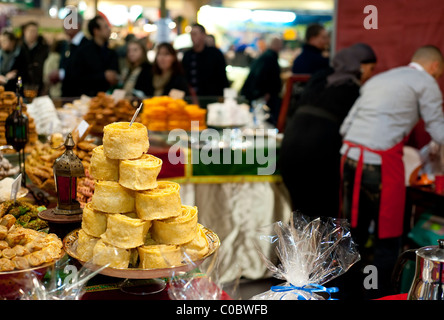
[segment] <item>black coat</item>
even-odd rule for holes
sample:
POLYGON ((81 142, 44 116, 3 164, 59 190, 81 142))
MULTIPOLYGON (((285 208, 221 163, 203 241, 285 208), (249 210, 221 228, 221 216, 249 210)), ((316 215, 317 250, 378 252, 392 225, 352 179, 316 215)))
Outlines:
POLYGON ((278 61, 278 53, 272 50, 268 49, 257 59, 251 64, 250 71, 241 90, 241 94, 245 96, 250 101, 263 97, 266 93, 272 96, 278 96, 282 87, 280 74, 281 70, 278 61))
POLYGON ((81 93, 79 85, 80 81, 80 78, 76 77, 76 73, 74 70, 74 61, 77 54, 80 49, 90 41, 84 36, 81 41, 78 45, 71 44, 67 41, 61 53, 60 69, 64 69, 65 76, 62 82, 62 97, 80 97, 81 93))
POLYGON ((325 71, 313 75, 302 95, 294 114, 287 122, 281 147, 278 166, 291 197, 294 210, 301 210, 303 214, 311 216, 330 216, 337 217, 339 209, 340 161, 340 149, 342 145, 342 138, 339 132, 339 128, 355 101, 359 96, 360 85, 350 80, 335 86, 326 87, 326 78, 329 72, 325 71))
POLYGON ((109 83, 105 80, 105 70, 112 70, 119 72, 118 58, 116 52, 106 46, 100 47, 92 40, 90 40, 78 50, 73 62, 74 75, 79 81, 78 86, 80 95, 84 94, 91 97, 96 96, 98 92, 105 92, 111 88, 109 83))
POLYGON ((17 70, 17 76, 22 78, 22 82, 24 87, 27 85, 36 85, 38 88, 38 94, 40 95, 43 90, 43 69, 44 63, 49 53, 49 47, 43 38, 44 37, 39 36, 37 43, 33 48, 29 48, 25 43, 22 43, 19 55, 18 56, 13 65, 11 70, 17 70))
POLYGON ((226 65, 225 58, 221 51, 214 47, 205 47, 203 51, 199 52, 196 52, 192 49, 185 52, 182 60, 182 64, 185 71, 186 78, 191 87, 193 87, 198 96, 223 96, 224 87, 225 88, 229 87, 229 83, 226 74, 226 65), (194 62, 196 64, 195 68, 193 66, 194 62), (196 74, 192 73, 196 70, 196 74))
MULTIPOLYGON (((169 95, 170 91, 173 89, 181 90, 181 91, 185 92, 185 96, 189 96, 190 94, 190 88, 187 80, 184 74, 173 74, 167 84, 164 86, 163 90, 162 95, 169 95)), ((153 96, 154 94, 154 88, 151 84, 151 86, 147 95, 149 96, 153 96)))
POLYGON ((329 59, 323 56, 321 50, 309 44, 305 44, 300 55, 294 60, 292 68, 292 72, 295 74, 312 74, 316 72, 329 67, 329 59))
MULTIPOLYGON (((142 92, 144 96, 149 96, 151 91, 152 91, 152 66, 149 62, 145 62, 141 64, 141 71, 138 76, 138 77, 134 86, 134 90, 140 91, 142 92)), ((123 83, 125 83, 127 79, 123 79, 123 83)), ((126 76, 128 77, 130 73, 131 72, 126 76)))

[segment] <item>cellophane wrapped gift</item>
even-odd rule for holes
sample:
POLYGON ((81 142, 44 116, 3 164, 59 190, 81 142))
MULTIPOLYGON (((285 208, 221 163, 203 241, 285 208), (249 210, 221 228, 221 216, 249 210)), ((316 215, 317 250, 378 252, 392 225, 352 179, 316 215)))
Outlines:
POLYGON ((355 263, 361 259, 355 244, 352 239, 347 220, 321 217, 312 220, 299 212, 293 212, 289 223, 277 222, 268 227, 263 228, 260 232, 259 241, 265 241, 272 244, 277 257, 278 262, 274 262, 269 253, 261 252, 259 244, 258 247, 259 253, 270 271, 272 271, 275 277, 287 281, 280 285, 272 287, 267 291, 252 297, 251 300, 317 300, 334 299, 332 293, 337 292, 338 288, 328 288, 323 285, 329 281, 343 274, 355 263))
POLYGON ((220 300, 222 295, 222 290, 218 275, 218 251, 204 261, 194 261, 184 252, 182 252, 182 260, 186 263, 186 267, 181 269, 180 271, 174 271, 168 282, 168 295, 171 300, 220 300))

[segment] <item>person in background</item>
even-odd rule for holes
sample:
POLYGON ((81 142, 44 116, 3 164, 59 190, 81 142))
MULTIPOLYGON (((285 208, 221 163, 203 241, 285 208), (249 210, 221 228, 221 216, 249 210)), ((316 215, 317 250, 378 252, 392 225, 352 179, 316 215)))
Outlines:
POLYGON ((266 104, 270 109, 270 121, 272 124, 276 124, 278 119, 281 102, 280 94, 282 88, 281 73, 281 69, 278 61, 279 57, 279 53, 282 48, 283 44, 280 38, 275 37, 270 40, 267 50, 251 64, 249 75, 247 77, 241 90, 241 93, 251 104, 254 99, 264 98, 266 104))
POLYGON ((148 60, 147 55, 146 46, 142 41, 135 39, 128 41, 126 50, 127 68, 124 69, 122 73, 122 78, 123 82, 122 87, 126 92, 126 96, 136 96, 141 98, 150 95, 150 89, 152 86, 151 79, 152 81, 152 67, 148 60))
POLYGON ((73 67, 75 79, 80 79, 78 84, 79 94, 84 94, 91 97, 96 96, 98 92, 105 92, 111 89, 117 85, 119 81, 119 69, 118 58, 116 52, 108 47, 108 42, 111 32, 110 26, 103 16, 97 15, 88 22, 88 31, 91 35, 92 39, 78 50, 73 60, 73 67))
POLYGON ((64 42, 60 54, 60 61, 58 70, 55 70, 49 74, 49 79, 52 84, 55 84, 61 82, 61 95, 64 97, 78 97, 82 94, 79 89, 79 83, 81 80, 75 77, 75 73, 73 69, 73 62, 77 53, 83 45, 84 46, 89 41, 82 30, 83 18, 81 14, 73 12, 69 12, 64 20, 69 19, 68 23, 64 23, 64 31, 68 38, 68 41, 64 42))
POLYGON ((325 28, 319 24, 310 24, 307 28, 305 36, 305 43, 303 46, 301 54, 297 56, 292 65, 292 74, 312 74, 315 72, 329 67, 329 58, 324 56, 323 54, 329 45, 329 37, 325 28))
POLYGON ((299 210, 305 215, 312 217, 326 216, 337 217, 339 211, 340 155, 339 151, 342 145, 342 137, 339 132, 339 127, 358 97, 361 86, 371 75, 376 62, 376 56, 371 47, 365 44, 359 43, 337 52, 332 62, 332 68, 317 72, 312 76, 297 102, 298 106, 297 111, 288 121, 281 147, 279 165, 283 180, 290 194, 293 210, 299 210))
POLYGON ((18 56, 20 52, 20 48, 18 45, 18 40, 13 32, 5 30, 1 33, 0 38, 0 85, 4 86, 6 91, 15 91, 15 86, 14 79, 16 78, 17 72, 16 70, 12 70, 14 63, 18 56))
POLYGON ((361 278, 354 282, 363 292, 365 298, 371 299, 393 294, 391 286, 391 276, 402 245, 404 210, 406 197, 405 174, 403 159, 403 146, 412 130, 421 117, 424 121, 426 130, 437 144, 444 144, 444 115, 442 107, 442 95, 437 81, 443 73, 444 61, 441 51, 435 46, 427 45, 417 49, 413 55, 409 65, 395 68, 378 74, 365 83, 358 98, 340 127, 340 132, 343 137, 342 153, 343 191, 342 216, 351 222, 351 234, 361 253, 361 266, 372 265, 377 268, 377 289, 363 291, 363 281, 366 274, 360 273, 361 278))
POLYGON ((61 58, 61 54, 65 45, 65 40, 57 40, 51 45, 51 49, 49 54, 44 64, 43 68, 43 72, 44 88, 43 92, 53 98, 62 96, 62 82, 55 82, 51 81, 51 74, 57 74, 59 71, 60 62, 61 58))
POLYGON ((193 45, 191 49, 185 52, 182 60, 182 64, 185 71, 186 78, 197 96, 223 96, 224 87, 225 88, 229 87, 229 84, 226 73, 226 64, 224 55, 220 50, 214 47, 210 47, 206 45, 207 34, 205 29, 202 25, 195 23, 193 25, 190 33, 193 45))
POLYGON ((211 34, 207 34, 206 39, 206 45, 210 47, 216 47, 216 41, 215 36, 211 34))
POLYGON ((26 91, 27 87, 38 95, 42 94, 44 88, 43 81, 43 65, 49 53, 49 46, 43 37, 39 34, 38 25, 35 21, 30 21, 22 26, 21 50, 11 70, 17 70, 17 75, 22 78, 23 87, 26 91))
POLYGON ((169 95, 170 91, 173 89, 179 90, 184 92, 185 96, 189 96, 189 85, 184 73, 182 66, 177 57, 176 51, 172 45, 168 43, 162 43, 157 46, 157 52, 153 67, 152 90, 149 95, 156 96, 169 95))

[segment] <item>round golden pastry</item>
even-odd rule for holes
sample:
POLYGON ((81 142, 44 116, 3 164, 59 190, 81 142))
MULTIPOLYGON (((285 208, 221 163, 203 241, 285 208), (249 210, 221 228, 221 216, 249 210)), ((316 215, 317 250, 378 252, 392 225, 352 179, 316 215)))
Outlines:
POLYGON ((119 160, 109 158, 105 156, 104 151, 103 145, 93 148, 90 161, 90 173, 93 178, 97 180, 101 180, 118 181, 119 177, 119 160))
POLYGON ((209 244, 202 225, 198 224, 197 231, 195 238, 191 242, 186 243, 181 246, 184 252, 191 261, 195 261, 200 259, 208 253, 209 249, 209 244))
POLYGON ((182 205, 181 208, 181 212, 179 216, 170 218, 163 220, 153 220, 152 222, 151 235, 154 240, 162 244, 174 244, 179 245, 192 241, 196 235, 198 215, 197 207, 182 205))
POLYGON ((136 159, 141 157, 144 153, 148 151, 149 146, 148 133, 147 129, 142 123, 134 122, 130 127, 130 122, 115 122, 105 126, 103 129, 103 145, 105 156, 111 159, 119 159, 123 160, 128 159, 136 159))
POLYGON ((152 155, 148 154, 143 154, 139 159, 131 160, 124 160, 120 161, 119 168, 119 183, 123 186, 129 189, 134 190, 144 190, 156 188, 158 184, 157 181, 157 177, 160 172, 162 165, 162 160, 152 155))
POLYGON ((137 248, 139 256, 139 268, 147 269, 166 268, 172 267, 176 266, 181 265, 181 253, 180 246, 176 245, 156 244, 151 245, 147 245, 141 246, 137 248))
POLYGON ((172 217, 178 216, 181 212, 180 186, 178 183, 167 181, 157 181, 157 187, 149 190, 139 191, 135 193, 135 201, 136 211, 140 219, 147 220, 153 220, 166 219, 172 217))
POLYGON ((103 212, 96 210, 92 208, 91 203, 87 203, 83 210, 81 227, 87 234, 94 237, 98 237, 105 232, 106 228, 107 220, 107 214, 103 212))
POLYGON ((80 229, 78 233, 77 245, 76 250, 77 254, 81 261, 86 261, 84 262, 90 261, 93 257, 93 253, 94 247, 100 238, 94 237, 89 235, 82 229, 80 229))
POLYGON ((117 182, 111 181, 97 181, 95 185, 95 189, 91 201, 91 207, 96 210, 108 213, 120 213, 135 212, 135 204, 133 191, 127 189, 122 186, 117 182))
POLYGON ((105 265, 109 264, 108 267, 115 268, 128 268, 130 260, 131 251, 126 249, 116 247, 112 245, 106 243, 101 239, 99 239, 94 247, 93 252, 93 263, 99 265, 105 265))
POLYGON ((104 242, 120 248, 126 249, 135 248, 144 244, 147 233, 151 225, 151 221, 146 221, 139 219, 132 218, 127 215, 121 214, 110 214, 108 217, 106 231, 101 236, 104 242))

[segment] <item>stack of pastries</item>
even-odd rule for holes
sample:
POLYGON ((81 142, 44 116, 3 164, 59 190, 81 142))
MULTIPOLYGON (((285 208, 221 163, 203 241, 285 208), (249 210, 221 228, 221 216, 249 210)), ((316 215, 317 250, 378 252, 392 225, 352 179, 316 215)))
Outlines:
POLYGON ((83 261, 91 261, 96 264, 117 268, 127 268, 131 267, 147 269, 164 268, 181 265, 186 255, 193 261, 201 258, 209 251, 209 243, 202 227, 198 222, 197 208, 181 204, 179 183, 156 180, 163 164, 160 159, 148 153, 149 144, 147 127, 135 121, 130 127, 130 122, 114 122, 104 127, 103 144, 93 150, 89 172, 96 182, 91 202, 85 206, 82 218, 82 226, 78 233, 77 248, 78 257, 83 261))

